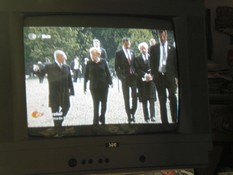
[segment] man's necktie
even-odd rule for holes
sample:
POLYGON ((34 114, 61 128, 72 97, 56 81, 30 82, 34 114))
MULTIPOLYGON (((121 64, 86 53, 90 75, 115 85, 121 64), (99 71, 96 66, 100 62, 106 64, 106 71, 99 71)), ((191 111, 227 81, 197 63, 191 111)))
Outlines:
POLYGON ((149 63, 148 62, 148 59, 146 54, 143 54, 145 64, 149 63))
POLYGON ((60 62, 59 66, 61 70, 63 65, 61 63, 60 62))
POLYGON ((130 65, 131 57, 131 56, 128 49, 126 49, 126 55, 129 63, 130 65))
POLYGON ((163 50, 162 61, 161 72, 164 73, 166 72, 166 58, 167 60, 166 56, 166 52, 164 44, 163 45, 163 50))
POLYGON ((133 72, 131 61, 131 57, 130 53, 128 49, 126 49, 126 54, 130 68, 131 69, 129 70, 131 75, 133 72))

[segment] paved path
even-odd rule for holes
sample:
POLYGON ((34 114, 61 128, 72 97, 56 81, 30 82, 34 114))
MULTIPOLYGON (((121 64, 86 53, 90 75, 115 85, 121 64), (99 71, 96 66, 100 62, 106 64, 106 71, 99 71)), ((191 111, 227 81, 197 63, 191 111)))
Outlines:
MULTIPOLYGON (((48 127, 53 126, 53 122, 51 112, 48 106, 48 83, 46 78, 43 84, 39 84, 39 80, 36 78, 26 79, 26 84, 27 104, 28 108, 27 112, 28 116, 28 126, 31 127, 41 127, 39 126, 48 127), (31 114, 33 111, 37 111, 43 113, 42 117, 33 118, 31 114)), ((66 117, 63 123, 64 126, 81 125, 91 125, 93 121, 93 115, 92 100, 91 95, 89 91, 84 95, 83 88, 83 78, 76 83, 74 83, 75 96, 71 96, 70 100, 71 102, 71 106, 69 112, 66 117)), ((113 88, 109 88, 108 104, 107 108, 106 119, 106 124, 127 123, 127 117, 124 109, 123 96, 121 89, 120 81, 118 79, 114 79, 113 82, 114 85, 113 88)), ((137 123, 145 123, 143 116, 142 108, 142 104, 138 102, 138 106, 135 117, 137 123)), ((161 123, 160 115, 159 110, 159 104, 158 99, 155 104, 156 111, 156 115, 157 121, 152 123, 161 123)), ((169 119, 170 122, 170 116, 169 119)))

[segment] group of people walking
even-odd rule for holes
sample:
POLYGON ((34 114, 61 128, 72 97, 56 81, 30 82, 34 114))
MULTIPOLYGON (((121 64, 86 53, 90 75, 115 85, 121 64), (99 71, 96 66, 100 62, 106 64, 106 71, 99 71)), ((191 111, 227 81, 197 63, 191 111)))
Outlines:
MULTIPOLYGON (((137 109, 138 99, 142 103, 144 118, 146 122, 156 122, 155 106, 155 102, 157 99, 156 91, 157 93, 160 106, 161 119, 163 124, 168 124, 167 113, 167 99, 169 99, 172 119, 172 122, 177 122, 177 117, 178 105, 176 93, 178 88, 177 86, 176 51, 173 45, 170 45, 167 40, 167 31, 162 29, 159 33, 160 42, 150 47, 146 42, 139 43, 138 48, 141 54, 137 56, 130 47, 131 43, 129 38, 122 38, 122 48, 116 51, 115 56, 115 71, 118 78, 121 81, 125 110, 129 124, 135 122, 135 114, 137 109)), ((65 63, 66 55, 63 51, 59 50, 54 52, 55 63, 45 65, 42 70, 39 68, 34 68, 34 71, 40 71, 47 74, 49 85, 49 105, 51 108, 53 115, 55 126, 61 126, 70 106, 69 96, 74 95, 74 91, 70 67, 65 63)), ((109 86, 113 85, 112 77, 110 73, 107 61, 100 56, 104 54, 99 47, 91 47, 89 51, 90 53, 90 59, 87 63, 84 75, 84 93, 87 89, 87 83, 89 80, 89 87, 93 102, 93 124, 105 124, 105 115, 107 107, 108 92, 109 86)))
POLYGON ((140 43, 138 47, 140 51, 140 55, 136 57, 134 53, 130 48, 131 43, 129 38, 123 38, 122 43, 122 48, 116 52, 115 63, 115 69, 117 76, 121 81, 124 100, 125 108, 129 123, 135 122, 135 114, 137 107, 137 97, 139 97, 139 101, 142 102, 144 118, 147 123, 150 119, 152 122, 156 120, 155 109, 154 103, 157 99, 156 92, 157 90, 160 107, 160 113, 161 119, 163 124, 167 124, 168 120, 167 99, 169 99, 170 109, 172 119, 172 123, 176 123, 177 119, 178 108, 177 93, 178 88, 176 51, 173 45, 170 45, 167 40, 168 34, 166 30, 160 30, 159 33, 159 43, 154 45, 149 48, 147 43, 145 42, 140 43), (149 111, 148 108, 148 102, 149 104, 149 111))

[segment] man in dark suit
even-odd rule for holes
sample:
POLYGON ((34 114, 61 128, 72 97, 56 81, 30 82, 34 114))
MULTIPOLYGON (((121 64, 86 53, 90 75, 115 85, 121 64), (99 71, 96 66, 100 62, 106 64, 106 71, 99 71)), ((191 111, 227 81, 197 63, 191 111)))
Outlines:
POLYGON ((166 30, 160 30, 159 33, 160 42, 150 48, 151 64, 152 73, 158 94, 160 105, 160 110, 162 123, 168 123, 167 114, 167 110, 166 106, 167 98, 169 98, 170 104, 170 109, 172 118, 172 122, 176 122, 177 120, 177 98, 176 94, 177 90, 177 69, 176 64, 177 66, 176 55, 176 50, 173 45, 170 45, 167 40, 168 35, 166 30), (166 90, 167 90, 169 95, 167 95, 166 90))
POLYGON ((121 81, 123 94, 125 107, 126 112, 128 117, 128 123, 135 122, 135 117, 134 117, 137 107, 137 78, 135 70, 135 57, 133 51, 130 50, 130 43, 131 45, 129 38, 123 38, 122 41, 122 48, 116 51, 115 60, 115 69, 117 76, 121 81), (130 91, 131 89, 132 106, 130 109, 130 91))
MULTIPOLYGON (((51 107, 51 109, 53 116, 54 123, 56 128, 60 128, 64 119, 64 118, 68 112, 70 107, 70 101, 69 97, 70 95, 74 95, 74 91, 71 74, 70 72, 70 68, 66 63, 65 65, 65 60, 67 59, 66 55, 63 51, 59 50, 54 51, 54 56, 55 62, 51 64, 46 64, 42 70, 41 71, 47 74, 48 84, 49 82, 49 107, 51 107)), ((34 71, 38 71, 40 69, 36 67, 34 71)))

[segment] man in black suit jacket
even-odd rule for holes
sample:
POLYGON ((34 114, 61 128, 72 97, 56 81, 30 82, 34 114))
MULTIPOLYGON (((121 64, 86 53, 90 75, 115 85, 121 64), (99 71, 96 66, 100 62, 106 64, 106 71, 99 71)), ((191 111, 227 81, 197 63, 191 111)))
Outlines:
POLYGON ((117 76, 121 81, 123 94, 125 107, 126 112, 128 117, 128 123, 135 122, 135 117, 134 117, 137 107, 137 78, 135 70, 135 63, 134 61, 135 57, 133 51, 130 50, 130 42, 129 38, 123 38, 122 41, 122 48, 116 51, 115 60, 115 69, 117 76), (130 94, 129 92, 131 89, 132 106, 130 109, 130 94))
POLYGON ((176 64, 177 66, 176 55, 176 50, 173 45, 170 45, 167 41, 167 31, 165 30, 161 30, 160 32, 159 30, 160 43, 155 45, 150 48, 151 63, 152 75, 154 78, 155 83, 158 94, 160 105, 160 110, 162 123, 168 123, 167 114, 167 110, 166 105, 167 99, 169 97, 171 114, 173 122, 177 122, 177 98, 176 94, 177 90, 177 69, 176 64), (167 96, 166 90, 168 90, 169 95, 167 96))
MULTIPOLYGON (((54 51, 54 56, 55 62, 51 64, 46 64, 42 70, 41 71, 48 75, 47 76, 47 77, 49 85, 49 107, 51 107, 52 115, 53 113, 53 118, 55 125, 55 127, 59 128, 62 124, 64 118, 69 110, 70 106, 70 101, 69 97, 70 95, 74 95, 74 91, 71 74, 70 72, 70 68, 66 63, 65 65, 66 55, 63 51, 59 50, 54 51)), ((40 70, 36 67, 34 71, 40 70)))

